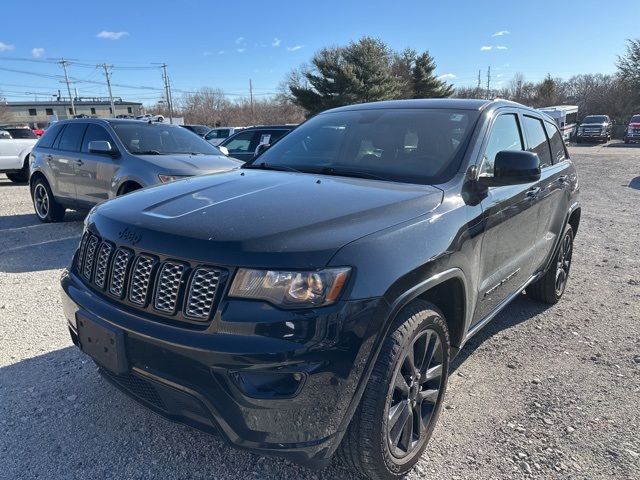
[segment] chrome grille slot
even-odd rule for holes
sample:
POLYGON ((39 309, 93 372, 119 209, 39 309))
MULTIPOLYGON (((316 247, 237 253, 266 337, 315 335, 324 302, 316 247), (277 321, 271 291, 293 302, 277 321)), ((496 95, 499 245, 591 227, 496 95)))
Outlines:
POLYGON ((113 246, 109 243, 102 243, 98 251, 98 260, 96 266, 94 281, 95 284, 102 289, 104 289, 106 280, 108 274, 108 270, 111 254, 113 250, 113 246))
POLYGON ((122 298, 127 275, 127 270, 132 253, 127 250, 120 249, 115 252, 109 284, 109 292, 119 298, 122 298))
POLYGON ((203 325, 210 321, 217 304, 219 290, 227 277, 225 270, 215 266, 192 263, 186 260, 165 258, 160 254, 142 251, 104 239, 88 231, 84 233, 77 252, 75 265, 78 276, 98 294, 108 294, 110 300, 119 302, 127 308, 145 311, 145 318, 155 318, 159 321, 163 321, 161 317, 179 322, 203 325))
POLYGON ((208 268, 197 268, 191 279, 185 304, 185 316, 200 320, 207 320, 213 308, 215 297, 221 274, 220 271, 208 268))
POLYGON ((86 250, 84 254, 84 263, 82 272, 86 279, 91 279, 96 254, 99 241, 96 236, 91 236, 87 241, 86 250))
POLYGON ((179 292, 185 270, 185 266, 183 264, 171 262, 165 262, 161 267, 156 288, 154 303, 154 308, 161 311, 172 314, 175 312, 179 292))
POLYGON ((154 265, 154 258, 146 255, 140 255, 136 257, 133 267, 130 290, 129 293, 129 300, 133 303, 139 305, 145 305, 151 280, 151 276, 154 265))

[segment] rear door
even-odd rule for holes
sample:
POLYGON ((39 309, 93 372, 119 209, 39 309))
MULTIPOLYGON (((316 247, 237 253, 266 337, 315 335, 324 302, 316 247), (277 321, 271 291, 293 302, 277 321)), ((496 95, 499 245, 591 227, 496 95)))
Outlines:
POLYGON ((536 238, 536 246, 537 252, 536 269, 541 270, 545 268, 564 228, 573 186, 576 180, 575 173, 562 137, 555 124, 549 121, 535 117, 524 115, 524 122, 531 151, 535 152, 541 160, 541 178, 539 184, 540 191, 538 197, 540 216, 536 238))
POLYGON ((55 182, 54 195, 75 201, 76 197, 76 193, 77 173, 76 168, 78 163, 82 161, 80 158, 80 147, 82 138, 87 124, 83 122, 73 122, 65 125, 64 129, 56 139, 49 154, 45 154, 45 159, 49 165, 53 174, 55 182))

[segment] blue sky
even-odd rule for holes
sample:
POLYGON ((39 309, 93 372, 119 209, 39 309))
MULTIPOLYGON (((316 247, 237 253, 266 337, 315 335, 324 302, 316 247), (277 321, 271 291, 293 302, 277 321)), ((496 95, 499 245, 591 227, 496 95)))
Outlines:
POLYGON ((548 76, 566 79, 579 74, 615 74, 617 55, 626 55, 627 39, 639 38, 640 1, 634 0, 614 4, 592 0, 582 0, 578 3, 520 0, 479 2, 475 0, 446 2, 387 0, 352 1, 348 0, 297 1, 149 0, 29 0, 28 5, 18 1, 3 2, 0 35, 0 101, 51 100, 59 89, 66 95, 61 59, 69 60, 68 73, 80 97, 109 96, 101 63, 114 67, 109 71, 114 96, 152 106, 165 91, 159 64, 166 64, 174 98, 204 87, 221 88, 230 100, 249 96, 250 81, 256 98, 274 95, 287 73, 307 62, 322 47, 345 45, 366 36, 380 39, 397 52, 409 47, 420 53, 428 50, 438 66, 435 73, 455 86, 477 86, 479 72, 482 86, 486 87, 489 67, 491 88, 506 84, 518 72, 528 81, 538 82, 548 76))

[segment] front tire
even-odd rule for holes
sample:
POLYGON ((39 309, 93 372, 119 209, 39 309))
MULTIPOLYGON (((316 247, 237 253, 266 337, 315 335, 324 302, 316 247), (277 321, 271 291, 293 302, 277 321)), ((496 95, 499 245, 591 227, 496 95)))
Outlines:
POLYGON ((65 212, 65 208, 58 204, 55 199, 48 183, 44 178, 38 178, 34 183, 32 189, 32 198, 35 212, 39 220, 45 223, 59 222, 64 218, 65 212))
POLYGON ((573 241, 574 235, 571 225, 567 225, 563 235, 559 250, 553 264, 543 277, 526 288, 526 294, 533 299, 547 303, 554 304, 558 302, 564 293, 568 279, 570 270, 573 250, 573 241))
POLYGON ((434 428, 441 409, 446 388, 449 366, 450 344, 448 329, 441 313, 430 303, 418 300, 406 307, 395 320, 383 345, 360 403, 338 452, 340 460, 353 469, 373 479, 395 479, 405 474, 415 466, 425 449, 434 428))

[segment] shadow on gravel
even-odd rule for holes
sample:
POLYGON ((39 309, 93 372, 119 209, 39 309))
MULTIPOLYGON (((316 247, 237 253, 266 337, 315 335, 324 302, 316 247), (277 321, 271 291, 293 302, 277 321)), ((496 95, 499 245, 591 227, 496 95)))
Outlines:
POLYGON ((52 224, 41 223, 34 214, 26 214, 0 217, 0 272, 11 273, 21 273, 46 270, 61 269, 68 265, 79 242, 82 230, 82 224, 85 214, 72 211, 68 211, 64 222, 52 224))
POLYGON ((630 188, 637 189, 635 190, 640 190, 640 176, 633 179, 632 179, 628 186, 630 188))
POLYGON ((476 349, 489 339, 495 335, 514 326, 527 321, 552 307, 552 305, 534 301, 521 294, 500 313, 467 342, 456 358, 451 362, 450 371, 450 375, 465 362, 468 357, 472 356, 476 349))

